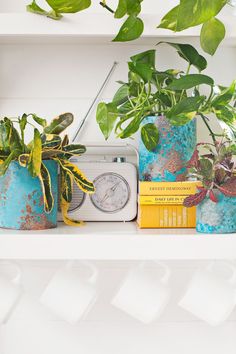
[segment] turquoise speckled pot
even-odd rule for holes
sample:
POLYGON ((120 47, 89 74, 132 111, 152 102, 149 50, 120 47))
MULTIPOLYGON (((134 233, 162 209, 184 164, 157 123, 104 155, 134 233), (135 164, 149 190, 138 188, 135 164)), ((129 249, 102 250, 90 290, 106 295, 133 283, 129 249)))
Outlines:
POLYGON ((4 228, 28 230, 40 230, 54 228, 57 226, 57 211, 58 189, 58 167, 55 161, 48 160, 43 162, 49 171, 51 178, 53 197, 54 195, 54 207, 50 214, 44 213, 43 196, 39 179, 31 176, 26 168, 20 166, 19 163, 15 161, 11 163, 5 175, 0 178, 0 227, 4 228))
POLYGON ((159 131, 159 143, 156 149, 151 152, 147 150, 140 138, 139 151, 139 177, 141 181, 168 182, 182 181, 186 179, 186 162, 190 160, 196 146, 196 120, 194 119, 189 123, 183 126, 172 126, 164 116, 157 117, 149 117, 144 120, 143 124, 154 122, 159 131))
POLYGON ((201 233, 214 233, 218 234, 227 233, 236 233, 236 197, 228 197, 217 191, 216 190, 215 194, 218 200, 217 204, 213 202, 207 196, 197 207, 197 221, 196 230, 201 233))

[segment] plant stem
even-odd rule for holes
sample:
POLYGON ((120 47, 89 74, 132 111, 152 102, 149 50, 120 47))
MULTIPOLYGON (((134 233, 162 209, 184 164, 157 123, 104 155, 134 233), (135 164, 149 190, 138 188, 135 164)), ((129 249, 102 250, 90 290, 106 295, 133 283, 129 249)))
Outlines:
POLYGON ((210 135, 212 138, 214 145, 215 147, 216 143, 215 135, 210 126, 208 122, 207 123, 207 118, 202 114, 200 112, 200 115, 202 118, 206 126, 210 133, 210 135))
POLYGON ((104 0, 100 2, 100 5, 106 9, 110 12, 114 14, 115 12, 113 9, 108 6, 104 0))

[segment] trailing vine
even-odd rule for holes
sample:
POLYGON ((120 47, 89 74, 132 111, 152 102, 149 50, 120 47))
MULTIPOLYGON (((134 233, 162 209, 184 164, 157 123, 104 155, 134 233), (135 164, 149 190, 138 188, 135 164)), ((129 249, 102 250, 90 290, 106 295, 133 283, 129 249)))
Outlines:
MULTIPOLYGON (((220 12, 227 6, 232 6, 236 5, 236 0, 179 0, 179 4, 173 8, 162 18, 160 24, 156 27, 173 31, 174 32, 180 32, 192 27, 201 26, 200 35, 200 43, 203 50, 207 53, 213 55, 216 51, 218 47, 225 37, 226 33, 225 25, 217 17, 220 12)), ((123 42, 135 40, 142 35, 144 28, 144 22, 140 16, 142 9, 142 4, 143 0, 119 0, 118 4, 116 8, 111 7, 108 0, 100 0, 97 3, 114 16, 115 19, 125 19, 113 41, 118 42, 123 42)), ((47 11, 42 8, 34 0, 27 7, 27 11, 48 17, 55 20, 60 20, 65 13, 76 13, 85 10, 91 6, 93 0, 44 0, 50 6, 51 10, 47 11)))

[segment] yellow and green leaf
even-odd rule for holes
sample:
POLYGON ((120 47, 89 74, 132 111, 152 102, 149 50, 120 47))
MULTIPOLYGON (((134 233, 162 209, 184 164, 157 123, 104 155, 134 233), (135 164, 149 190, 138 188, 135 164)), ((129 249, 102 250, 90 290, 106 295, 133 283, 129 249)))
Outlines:
POLYGON ((86 147, 84 145, 76 144, 69 144, 71 145, 67 145, 63 147, 63 151, 64 151, 74 156, 79 156, 85 153, 86 151, 86 147))
POLYGON ((62 150, 54 149, 45 149, 47 150, 43 150, 42 153, 42 158, 43 160, 48 159, 50 159, 56 157, 60 155, 62 155, 62 150))
POLYGON ((58 135, 63 131, 70 125, 72 124, 74 117, 72 113, 65 113, 60 115, 54 119, 52 121, 49 125, 44 128, 44 132, 47 134, 56 134, 58 135))
POLYGON ((86 177, 77 166, 68 161, 63 160, 59 159, 56 159, 59 163, 62 169, 72 175, 75 182, 82 191, 86 193, 91 194, 95 192, 95 189, 93 183, 86 178, 86 177))
POLYGON ((60 136, 55 134, 43 134, 41 137, 42 141, 42 145, 43 149, 56 149, 60 147, 62 142, 60 136))
POLYGON ((49 172, 45 165, 42 162, 41 167, 41 172, 38 176, 38 177, 40 181, 43 194, 44 202, 44 209, 46 213, 50 213, 52 211, 54 204, 54 200, 52 192, 51 184, 51 180, 49 172))
POLYGON ((8 156, 4 161, 4 162, 0 164, 0 176, 3 176, 6 172, 9 166, 12 161, 16 156, 15 152, 11 152, 8 156))
POLYGON ((72 201, 73 185, 73 178, 71 174, 65 171, 61 168, 60 170, 61 174, 61 193, 64 200, 69 203, 72 201))
POLYGON ((62 215, 64 223, 68 225, 69 226, 83 226, 84 224, 84 222, 82 221, 72 219, 68 216, 68 212, 70 203, 69 203, 61 196, 60 204, 61 210, 62 215))
POLYGON ((29 169, 30 173, 35 177, 40 175, 41 171, 42 159, 42 143, 40 133, 35 127, 34 131, 34 135, 33 146, 31 152, 30 158, 29 169))

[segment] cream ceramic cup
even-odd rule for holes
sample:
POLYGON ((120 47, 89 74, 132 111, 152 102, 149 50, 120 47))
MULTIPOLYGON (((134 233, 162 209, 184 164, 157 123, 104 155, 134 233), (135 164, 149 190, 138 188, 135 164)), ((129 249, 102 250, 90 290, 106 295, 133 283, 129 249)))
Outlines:
POLYGON ((8 321, 18 302, 21 296, 22 292, 21 280, 22 274, 21 268, 17 264, 10 262, 0 262, 0 324, 4 324, 8 321))
POLYGON ((123 282, 119 290, 112 301, 112 305, 140 321, 146 324, 148 324, 157 319, 162 313, 168 303, 170 296, 170 289, 168 283, 170 276, 170 269, 164 264, 157 262, 151 262, 155 264, 157 268, 153 267, 150 271, 150 262, 141 262, 137 267, 130 270, 130 271, 123 282), (162 272, 160 276, 160 269, 162 272))
POLYGON ((185 294, 179 303, 180 306, 195 316, 213 326, 219 325, 227 319, 235 307, 236 301, 236 267, 235 267, 229 263, 223 262, 211 262, 206 268, 200 269, 196 272, 189 284, 185 294), (225 270, 231 275, 227 277, 221 274, 225 270))
POLYGON ((90 272, 90 276, 85 279, 80 276, 75 266, 75 262, 68 262, 66 266, 56 272, 50 281, 43 293, 40 300, 43 305, 59 318, 71 324, 75 324, 85 316, 94 304, 97 298, 96 282, 98 275, 98 271, 95 266, 88 262, 78 262, 77 267, 81 266, 88 268, 90 272))

